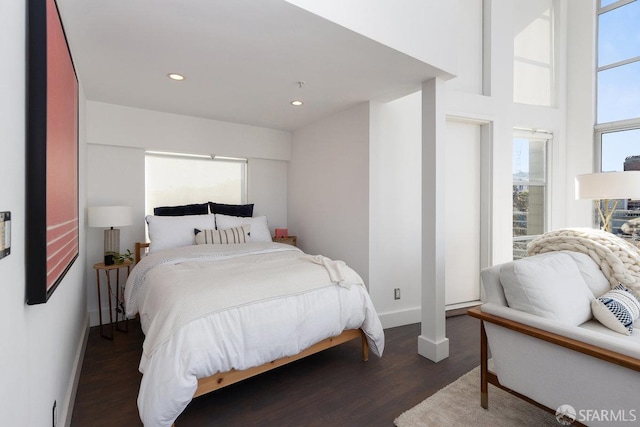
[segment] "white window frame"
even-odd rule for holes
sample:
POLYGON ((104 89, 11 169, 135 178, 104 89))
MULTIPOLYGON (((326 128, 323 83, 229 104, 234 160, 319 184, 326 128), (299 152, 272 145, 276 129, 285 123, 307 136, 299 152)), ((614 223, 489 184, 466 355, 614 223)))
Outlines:
POLYGON ((595 92, 596 114, 596 124, 595 129, 596 133, 600 132, 600 137, 596 136, 594 139, 595 151, 597 159, 595 163, 595 170, 600 171, 601 159, 601 149, 597 147, 601 146, 601 137, 603 129, 612 129, 609 131, 626 130, 640 128, 640 118, 635 118, 611 122, 606 122, 600 123, 597 116, 598 108, 598 80, 599 72, 614 68, 631 64, 636 62, 640 62, 640 56, 630 58, 602 66, 598 66, 599 60, 599 53, 598 49, 599 45, 599 17, 603 14, 637 1, 638 0, 620 0, 604 7, 600 7, 600 0, 598 0, 596 15, 596 36, 595 40, 596 58, 596 76, 595 80, 596 88, 595 92), (626 127, 628 126, 636 126, 634 127, 626 127))
MULTIPOLYGON (((543 225, 543 233, 549 230, 550 219, 552 210, 552 187, 551 183, 552 171, 552 151, 553 133, 543 130, 515 128, 513 133, 512 140, 517 139, 526 139, 530 141, 541 141, 545 143, 544 146, 545 153, 544 158, 545 160, 543 181, 516 181, 512 179, 512 187, 516 185, 539 186, 544 188, 544 202, 543 225)), ((526 236, 512 236, 513 243, 520 242, 529 242, 540 235, 528 235, 526 236)), ((513 216, 513 207, 512 209, 512 218, 513 216)))

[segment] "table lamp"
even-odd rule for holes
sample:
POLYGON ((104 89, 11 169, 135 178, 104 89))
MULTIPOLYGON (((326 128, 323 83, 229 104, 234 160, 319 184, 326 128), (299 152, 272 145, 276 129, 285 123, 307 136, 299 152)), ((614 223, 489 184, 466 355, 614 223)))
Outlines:
POLYGON ((88 208, 88 223, 89 227, 97 227, 106 228, 104 231, 104 261, 105 265, 110 265, 114 264, 114 260, 113 253, 120 253, 120 231, 117 227, 128 226, 133 224, 132 208, 127 206, 97 206, 88 208))
POLYGON ((575 177, 576 187, 576 199, 593 199, 596 206, 605 231, 612 232, 611 219, 616 208, 619 199, 640 199, 640 171, 626 171, 622 172, 610 172, 594 173, 579 175, 575 177), (614 203, 610 207, 610 200, 614 203))

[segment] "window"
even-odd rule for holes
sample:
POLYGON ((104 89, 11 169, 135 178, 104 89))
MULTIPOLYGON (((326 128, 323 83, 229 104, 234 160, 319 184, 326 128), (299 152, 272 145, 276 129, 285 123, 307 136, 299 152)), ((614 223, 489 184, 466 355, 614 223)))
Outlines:
POLYGON ((640 117, 640 50, 640 24, 640 2, 636 1, 623 0, 615 2, 603 1, 598 11, 597 106, 597 123, 605 123, 626 120, 640 117))
POLYGON ((550 134, 542 132, 532 132, 515 132, 513 142, 513 253, 514 259, 518 259, 526 255, 526 246, 529 241, 546 231, 548 203, 547 187, 547 145, 551 138, 550 134))
POLYGON ((514 23, 514 88, 513 97, 514 102, 534 105, 551 106, 555 103, 554 36, 554 25, 553 0, 528 0, 525 7, 516 8, 517 18, 514 23))
MULTIPOLYGON (((600 148, 601 158, 600 167, 602 172, 640 170, 640 128, 635 129, 631 129, 611 131, 601 131, 597 132, 597 137, 600 142, 600 148)), ((620 234, 622 225, 629 220, 640 216, 640 201, 634 200, 619 200, 611 221, 611 232, 614 234, 620 234)), ((594 212, 594 222, 599 224, 600 220, 598 215, 594 212)))
POLYGON ((200 156, 184 155, 173 153, 162 153, 148 152, 146 156, 145 173, 145 201, 147 214, 153 214, 153 207, 180 205, 212 201, 220 203, 237 204, 246 203, 247 197, 247 163, 245 159, 221 159, 208 156, 200 156))
MULTIPOLYGON (((597 124, 595 128, 596 156, 599 160, 600 172, 632 170, 640 170, 640 95, 640 45, 637 41, 640 37, 640 2, 633 0, 600 0, 597 19, 598 28, 597 91, 597 124)), ((630 219, 640 216, 640 202, 631 200, 619 200, 612 219, 612 233, 620 234, 621 226, 630 219)), ((594 224, 599 222, 599 217, 594 209, 594 224)))

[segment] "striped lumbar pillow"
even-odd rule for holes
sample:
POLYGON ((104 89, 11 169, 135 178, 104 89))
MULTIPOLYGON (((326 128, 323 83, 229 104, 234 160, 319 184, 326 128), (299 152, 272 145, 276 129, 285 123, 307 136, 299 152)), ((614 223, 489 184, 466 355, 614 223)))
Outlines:
POLYGON ((208 229, 202 230, 194 229, 196 244, 232 244, 247 243, 251 241, 250 234, 250 224, 222 230, 208 229))
POLYGON ((593 316, 606 327, 622 334, 631 335, 633 328, 634 321, 640 317, 640 302, 624 285, 620 284, 603 295, 593 300, 592 305, 593 316))

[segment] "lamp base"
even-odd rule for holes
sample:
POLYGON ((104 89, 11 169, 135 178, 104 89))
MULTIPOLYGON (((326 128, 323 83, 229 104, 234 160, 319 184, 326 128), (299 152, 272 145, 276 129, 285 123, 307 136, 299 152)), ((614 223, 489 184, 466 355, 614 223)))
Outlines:
POLYGON ((104 265, 114 265, 114 254, 119 253, 120 245, 120 230, 112 228, 104 230, 104 265))
POLYGON ((611 221, 614 213, 618 203, 618 199, 614 200, 612 206, 609 199, 602 199, 602 201, 598 200, 594 200, 594 203, 598 211, 600 219, 603 225, 603 230, 610 233, 612 232, 612 225, 611 221))

